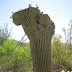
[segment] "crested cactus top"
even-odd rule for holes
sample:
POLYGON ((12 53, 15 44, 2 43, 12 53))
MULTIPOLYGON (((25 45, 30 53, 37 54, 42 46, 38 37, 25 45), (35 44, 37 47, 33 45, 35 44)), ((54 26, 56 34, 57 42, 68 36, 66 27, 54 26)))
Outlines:
POLYGON ((32 7, 30 7, 23 10, 21 10, 19 11, 14 13, 12 17, 13 17, 13 22, 17 25, 22 25, 22 27, 23 27, 25 32, 29 38, 30 39, 33 37, 37 38, 40 37, 46 33, 50 33, 48 35, 50 34, 51 37, 54 33, 55 26, 53 22, 47 14, 42 14, 38 8, 32 7))

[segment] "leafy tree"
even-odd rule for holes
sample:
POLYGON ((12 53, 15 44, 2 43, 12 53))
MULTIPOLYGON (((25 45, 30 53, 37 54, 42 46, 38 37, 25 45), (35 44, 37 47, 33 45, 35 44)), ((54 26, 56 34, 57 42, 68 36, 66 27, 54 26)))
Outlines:
POLYGON ((65 37, 66 42, 65 45, 66 50, 68 54, 67 64, 66 62, 65 65, 67 69, 67 70, 71 71, 72 69, 71 65, 72 67, 72 19, 71 19, 68 24, 68 28, 63 28, 63 30, 65 37))
POLYGON ((3 28, 0 28, 0 45, 2 45, 4 41, 6 41, 10 36, 11 31, 8 31, 8 25, 6 24, 5 23, 3 28))
POLYGON ((68 24, 68 28, 64 29, 66 28, 63 28, 63 33, 64 31, 65 38, 68 48, 70 48, 72 51, 72 20, 70 20, 68 24))
POLYGON ((67 63, 68 55, 68 53, 67 53, 63 43, 61 41, 61 35, 57 35, 55 36, 54 36, 52 45, 51 50, 52 48, 52 68, 55 69, 63 68, 63 64, 66 63, 67 63))

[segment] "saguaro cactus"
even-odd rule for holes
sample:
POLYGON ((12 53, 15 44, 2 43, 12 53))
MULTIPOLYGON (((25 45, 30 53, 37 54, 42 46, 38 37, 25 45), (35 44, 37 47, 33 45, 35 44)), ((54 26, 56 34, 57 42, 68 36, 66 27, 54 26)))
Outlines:
POLYGON ((51 40, 52 36, 54 33, 55 26, 53 22, 47 14, 42 14, 38 8, 32 7, 30 5, 30 7, 20 11, 14 13, 12 17, 13 17, 13 22, 17 25, 22 25, 23 28, 25 32, 30 40, 30 46, 32 59, 33 65, 33 72, 51 72, 51 40))

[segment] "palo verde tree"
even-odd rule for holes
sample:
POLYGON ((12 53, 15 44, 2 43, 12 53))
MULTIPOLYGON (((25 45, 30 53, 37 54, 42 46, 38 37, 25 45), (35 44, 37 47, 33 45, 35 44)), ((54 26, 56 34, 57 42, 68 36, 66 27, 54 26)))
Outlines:
POLYGON ((13 13, 12 18, 13 16, 13 22, 17 25, 22 25, 23 28, 25 32, 30 40, 30 47, 32 59, 33 67, 33 71, 36 72, 51 72, 51 40, 52 36, 54 33, 55 26, 53 22, 47 14, 44 14, 41 12, 40 11, 38 8, 37 6, 37 8, 29 6, 30 7, 23 10, 13 13))
POLYGON ((6 24, 5 23, 3 28, 0 28, 0 45, 2 45, 4 41, 6 41, 10 36, 11 31, 8 30, 8 25, 6 24))
POLYGON ((72 20, 70 20, 68 24, 68 28, 67 29, 63 28, 63 31, 65 35, 66 44, 65 45, 66 50, 67 48, 68 58, 69 56, 68 64, 66 65, 68 70, 71 71, 72 71, 72 67, 71 69, 72 65, 72 20))
POLYGON ((66 42, 68 46, 68 49, 69 47, 72 51, 72 20, 70 20, 68 24, 68 28, 67 29, 63 28, 63 31, 65 35, 66 42))
POLYGON ((51 49, 52 53, 51 51, 52 57, 51 55, 52 59, 52 68, 53 70, 57 70, 59 69, 61 70, 57 72, 61 72, 62 69, 65 70, 67 69, 68 70, 67 68, 69 60, 68 54, 64 45, 65 44, 61 42, 61 37, 62 39, 61 35, 54 35, 53 40, 53 42, 51 47, 52 51, 51 49))

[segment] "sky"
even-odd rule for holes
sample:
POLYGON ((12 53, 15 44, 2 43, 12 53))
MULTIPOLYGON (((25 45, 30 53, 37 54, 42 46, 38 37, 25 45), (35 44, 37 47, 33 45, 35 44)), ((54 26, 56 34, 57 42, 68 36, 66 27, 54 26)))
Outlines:
POLYGON ((67 24, 68 24, 70 19, 72 19, 72 0, 0 0, 0 27, 2 28, 6 22, 7 25, 8 23, 8 28, 9 30, 12 29, 12 36, 11 37, 12 39, 21 40, 21 39, 25 33, 24 32, 22 26, 17 26, 15 25, 10 17, 12 16, 12 12, 15 12, 21 9, 29 8, 28 7, 29 3, 30 4, 34 7, 36 7, 37 4, 41 12, 48 14, 53 22, 55 23, 55 34, 59 34, 63 36, 64 34, 62 30, 63 27, 67 28, 67 24))

